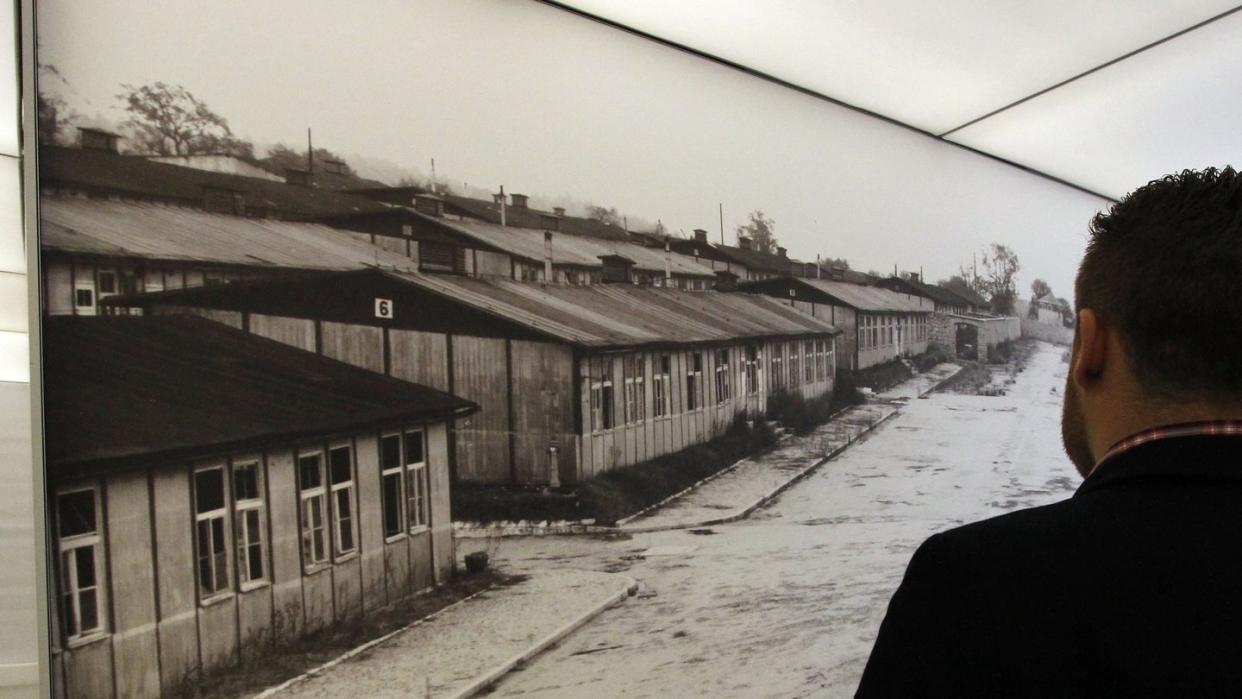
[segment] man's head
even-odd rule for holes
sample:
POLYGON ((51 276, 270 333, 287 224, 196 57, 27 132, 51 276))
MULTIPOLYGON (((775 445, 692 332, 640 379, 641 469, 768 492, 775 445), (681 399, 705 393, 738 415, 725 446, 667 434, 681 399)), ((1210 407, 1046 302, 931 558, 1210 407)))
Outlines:
POLYGON ((1156 180, 1133 192, 1091 222, 1089 242, 1076 280, 1077 331, 1064 400, 1063 437, 1067 453, 1084 476, 1112 443, 1144 428, 1181 421, 1242 417, 1242 176, 1229 168, 1188 171, 1156 180))

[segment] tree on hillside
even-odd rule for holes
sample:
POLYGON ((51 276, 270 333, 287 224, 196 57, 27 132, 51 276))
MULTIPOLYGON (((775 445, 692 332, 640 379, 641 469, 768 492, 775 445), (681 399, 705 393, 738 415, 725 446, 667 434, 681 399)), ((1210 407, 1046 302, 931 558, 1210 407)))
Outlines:
POLYGON ((820 259, 820 264, 823 269, 841 268, 847 270, 851 269, 849 262, 844 258, 835 258, 827 256, 822 256, 820 259))
POLYGON ((737 226, 736 233, 738 238, 746 237, 751 240, 752 249, 771 254, 775 254, 778 243, 774 233, 775 221, 765 216, 762 210, 757 209, 749 214, 749 223, 737 226))
MULTIPOLYGON (((307 154, 305 150, 298 150, 282 143, 278 143, 269 149, 266 156, 256 162, 275 174, 284 175, 287 169, 307 170, 307 154)), ((340 156, 325 148, 313 148, 313 160, 317 164, 315 168, 316 172, 322 172, 321 164, 325 161, 335 161, 344 163, 343 174, 349 177, 357 177, 352 167, 340 156)))
POLYGON ((1032 299, 1038 299, 1044 296, 1051 295, 1052 291, 1049 285, 1044 280, 1036 278, 1031 284, 1032 299))
POLYGON ((46 92, 41 88, 54 77, 65 83, 63 76, 53 64, 39 64, 37 68, 43 82, 37 95, 37 133, 39 143, 53 144, 74 115, 60 96, 46 92))
POLYGON ((123 124, 132 131, 131 142, 140 153, 157 155, 187 155, 203 153, 225 153, 253 158, 253 145, 235 138, 225 118, 216 113, 182 86, 157 82, 152 84, 137 86, 122 84, 123 93, 116 95, 131 117, 123 124))
POLYGON ((975 286, 971 282, 971 275, 963 269, 960 274, 951 276, 948 280, 941 280, 936 284, 943 288, 960 293, 964 293, 968 295, 977 293, 975 286))
POLYGON ((592 204, 586 207, 586 218, 610 225, 618 226, 622 226, 622 218, 615 207, 606 207, 592 204))
POLYGON ((984 270, 984 274, 978 278, 977 283, 982 287, 984 294, 990 301, 994 313, 1005 315, 1012 313, 1017 296, 1015 277, 1020 268, 1019 260, 1014 252, 1006 246, 998 243, 993 243, 982 253, 980 265, 984 270))

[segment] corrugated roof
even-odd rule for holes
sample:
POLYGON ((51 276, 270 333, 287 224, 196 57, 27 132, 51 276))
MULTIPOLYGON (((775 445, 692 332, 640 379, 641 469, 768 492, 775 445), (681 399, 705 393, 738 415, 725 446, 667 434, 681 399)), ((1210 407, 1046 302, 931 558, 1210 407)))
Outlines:
POLYGON ((144 157, 126 156, 99 150, 42 145, 39 151, 39 177, 42 184, 179 202, 186 205, 203 207, 206 188, 230 189, 242 193, 248 209, 264 208, 284 218, 309 218, 388 210, 390 206, 371 199, 326 188, 294 185, 264 179, 198 169, 149 160, 144 157))
POLYGON ((910 289, 913 293, 917 293, 945 305, 955 306, 967 304, 967 300, 950 290, 936 285, 928 284, 916 279, 897 277, 889 277, 879 282, 890 284, 896 283, 910 289))
MULTIPOLYGON (((612 240, 629 240, 629 233, 622 227, 608 224, 592 219, 568 215, 560 216, 561 231, 565 233, 612 240)), ((495 202, 445 193, 442 197, 449 212, 469 216, 489 223, 500 224, 500 206, 495 202)), ((506 226, 539 229, 544 228, 543 217, 554 214, 529 207, 511 206, 506 206, 506 226)))
POLYGON ((226 449, 260 447, 275 440, 314 436, 401 420, 439 419, 478 408, 471 402, 425 386, 402 381, 252 335, 204 319, 187 316, 112 316, 95 318, 55 317, 44 320, 45 411, 48 459, 53 468, 109 461, 123 465, 158 455, 185 458, 226 449))
POLYGON ((706 291, 691 291, 626 284, 601 284, 585 286, 548 285, 493 278, 478 278, 385 271, 388 276, 470 306, 503 317, 531 329, 580 346, 599 347, 708 342, 750 337, 789 336, 839 332, 835 327, 763 295, 706 291))
POLYGON ((879 287, 858 285, 845 282, 821 279, 805 279, 799 278, 794 283, 802 283, 832 296, 849 306, 864 311, 887 312, 928 312, 932 309, 922 307, 919 302, 911 299, 905 295, 879 287))
MULTIPOLYGON (((597 268, 601 266, 600 256, 619 255, 634 261, 636 269, 660 273, 665 271, 665 252, 661 249, 651 248, 624 240, 607 240, 560 232, 553 232, 552 247, 553 263, 559 265, 574 265, 597 268)), ((476 220, 436 218, 418 214, 481 242, 514 255, 541 262, 545 255, 544 230, 498 225, 476 220)), ((675 252, 670 254, 673 274, 714 278, 714 272, 709 268, 696 262, 692 257, 675 252)))
POLYGON ((256 267, 333 270, 350 270, 379 265, 411 270, 416 263, 401 255, 385 250, 340 230, 319 224, 246 218, 158 204, 50 196, 40 199, 41 243, 44 250, 164 260, 205 262, 256 267))
POLYGON ((736 246, 716 245, 717 250, 724 255, 744 265, 749 269, 785 275, 789 274, 791 263, 788 258, 773 254, 751 249, 745 249, 736 246))

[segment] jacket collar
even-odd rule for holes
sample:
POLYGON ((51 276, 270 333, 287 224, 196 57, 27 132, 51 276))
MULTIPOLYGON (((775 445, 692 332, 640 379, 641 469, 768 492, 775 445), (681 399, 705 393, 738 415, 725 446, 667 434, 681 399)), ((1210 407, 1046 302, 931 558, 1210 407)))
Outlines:
POLYGON ((1118 483, 1146 478, 1211 479, 1242 479, 1242 435, 1215 435, 1197 434, 1168 437, 1134 446, 1100 463, 1077 489, 1076 496, 1118 483))

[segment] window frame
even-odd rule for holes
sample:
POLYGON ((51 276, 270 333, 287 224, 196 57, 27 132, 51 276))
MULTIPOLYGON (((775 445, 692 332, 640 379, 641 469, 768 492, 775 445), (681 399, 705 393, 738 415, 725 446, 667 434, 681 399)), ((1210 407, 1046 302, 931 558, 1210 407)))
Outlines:
POLYGON ((386 543, 394 542, 408 535, 405 512, 406 502, 404 455, 405 448, 402 430, 388 430, 380 433, 379 440, 380 496, 381 518, 381 528, 386 543), (395 477, 397 485, 395 505, 396 509, 396 529, 390 532, 388 525, 387 481, 395 477), (384 466, 384 439, 397 438, 397 461, 395 466, 384 466))
POLYGON ((57 550, 56 601, 60 615, 60 631, 66 646, 72 648, 87 644, 110 635, 108 607, 108 582, 102 574, 107 572, 104 523, 102 507, 103 493, 100 483, 93 483, 61 488, 55 491, 55 519, 57 550), (61 497, 88 491, 92 493, 94 526, 91 532, 66 536, 61 532, 61 497), (95 609, 96 625, 88 629, 81 629, 81 595, 84 589, 78 586, 77 550, 91 548, 94 585, 89 587, 93 592, 95 609), (71 551, 74 559, 74 565, 71 569, 64 560, 71 551), (65 606, 71 601, 67 597, 72 599, 72 617, 65 606), (72 632, 68 625, 71 617, 75 627, 72 632))
POLYGON ((359 554, 359 528, 358 517, 356 461, 354 445, 352 439, 342 439, 327 444, 325 464, 326 486, 328 493, 329 519, 331 523, 331 555, 334 562, 345 561, 359 554), (340 483, 334 482, 332 454, 343 450, 347 452, 349 461, 349 479, 340 483), (349 509, 347 528, 342 528, 339 506, 340 493, 344 493, 349 509), (349 532, 352 544, 348 549, 343 547, 341 538, 344 531, 349 532))
POLYGON ((426 429, 421 426, 413 426, 401 430, 402 456, 403 469, 406 482, 406 489, 403 493, 407 515, 405 531, 412 535, 430 530, 430 488, 427 464, 427 450, 426 429), (410 463, 408 456, 408 434, 420 435, 422 461, 410 463), (418 518, 410 507, 410 502, 418 502, 418 518), (415 491, 415 495, 411 496, 411 490, 415 491))
POLYGON ((703 379, 703 351, 691 351, 688 356, 686 376, 686 391, 687 407, 686 412, 696 412, 702 409, 706 402, 703 395, 704 384, 703 379))
POLYGON ((629 355, 622 360, 623 379, 623 400, 624 420, 626 425, 640 424, 645 421, 646 368, 645 355, 629 355))
POLYGON ((296 469, 299 521, 300 558, 305 573, 315 572, 331 565, 331 539, 330 516, 328 510, 326 476, 325 472, 327 451, 321 446, 301 448, 297 450, 295 464, 296 469), (318 501, 320 543, 322 554, 318 559, 308 559, 308 534, 311 535, 311 548, 314 549, 314 534, 316 529, 308 519, 308 514, 313 513, 315 508, 308 509, 308 503, 318 501), (303 481, 303 459, 313 456, 317 457, 318 465, 317 469, 319 481, 316 486, 306 487, 303 481))
POLYGON ((593 357, 588 361, 589 381, 589 404, 592 433, 602 433, 610 431, 616 427, 616 419, 613 406, 614 397, 613 390, 612 364, 611 357, 593 357))
MULTIPOLYGON (((194 543, 196 586, 199 605, 205 606, 233 595, 235 577, 230 563, 234 544, 230 524, 232 509, 230 498, 231 485, 226 481, 226 474, 231 478, 232 474, 226 463, 214 462, 195 466, 192 470, 191 489, 194 523, 194 543), (203 573, 204 554, 202 550, 201 528, 204 523, 209 524, 216 521, 220 523, 222 543, 220 551, 211 551, 212 577, 214 582, 218 583, 218 570, 214 564, 218 561, 224 562, 225 580, 215 588, 208 589, 204 586, 203 573), (220 472, 222 501, 220 507, 203 512, 198 510, 199 474, 212 470, 220 472)), ((214 531, 209 531, 208 542, 214 540, 214 531)))
POLYGON ((268 560, 269 538, 267 530, 264 461, 259 455, 248 456, 230 459, 230 486, 232 490, 232 511, 234 515, 233 549, 236 560, 236 577, 237 589, 242 592, 270 585, 269 573, 270 565, 268 560), (255 497, 247 498, 240 497, 237 486, 237 474, 240 469, 253 465, 255 477, 255 497), (257 545, 259 549, 260 576, 252 577, 250 550, 257 545), (253 513, 257 518, 258 542, 250 540, 251 529, 243 519, 253 513))
POLYGON ((744 376, 744 384, 745 394, 749 396, 760 393, 759 382, 760 373, 759 368, 762 360, 762 356, 758 345, 751 344, 746 346, 746 351, 743 364, 744 376))
POLYGON ((714 369, 716 397, 716 405, 722 405, 732 399, 732 390, 730 369, 731 365, 731 355, 730 348, 717 348, 714 359, 715 363, 714 369))
POLYGON ((669 418, 672 414, 672 390, 671 374, 672 362, 670 353, 655 354, 655 366, 653 370, 653 419, 669 418))

